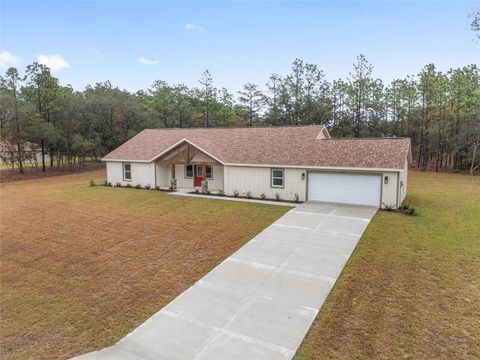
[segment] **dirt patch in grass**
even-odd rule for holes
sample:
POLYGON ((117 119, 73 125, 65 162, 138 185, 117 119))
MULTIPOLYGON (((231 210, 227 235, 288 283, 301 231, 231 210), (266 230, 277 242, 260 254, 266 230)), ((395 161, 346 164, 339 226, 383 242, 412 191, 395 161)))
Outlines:
POLYGON ((100 184, 104 175, 103 171, 0 184, 1 228, 1 359, 63 359, 112 344, 133 329, 195 282, 251 238, 287 211, 287 207, 188 198, 172 196, 160 191, 88 186, 89 179, 96 178, 100 184))
POLYGON ((331 359, 480 359, 480 179, 463 175, 410 172, 408 202, 419 209, 419 216, 413 217, 387 212, 379 212, 368 227, 347 266, 324 305, 297 354, 295 360, 331 359))
POLYGON ((105 164, 101 163, 89 162, 91 163, 86 163, 81 166, 76 165, 70 166, 70 165, 59 167, 46 167, 46 171, 44 173, 41 167, 24 167, 24 173, 22 174, 16 169, 14 170, 6 168, 0 168, 0 183, 19 181, 22 180, 37 179, 77 173, 83 173, 89 171, 97 170, 105 168, 105 164))

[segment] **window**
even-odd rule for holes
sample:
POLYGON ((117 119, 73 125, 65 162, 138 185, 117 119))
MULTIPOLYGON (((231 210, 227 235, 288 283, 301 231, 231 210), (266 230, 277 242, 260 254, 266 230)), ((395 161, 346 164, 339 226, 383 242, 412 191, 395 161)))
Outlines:
POLYGON ((271 172, 271 187, 279 188, 283 188, 284 186, 284 169, 272 169, 271 172))
POLYGON ((209 165, 207 165, 206 168, 206 179, 208 179, 212 180, 213 178, 213 167, 209 165))
POLYGON ((185 178, 193 178, 193 165, 186 165, 185 168, 185 178))
POLYGON ((123 166, 123 180, 126 181, 130 181, 132 180, 131 173, 131 164, 127 163, 124 163, 123 166))
POLYGON ((201 166, 197 166, 196 169, 196 177, 203 177, 203 167, 201 166))

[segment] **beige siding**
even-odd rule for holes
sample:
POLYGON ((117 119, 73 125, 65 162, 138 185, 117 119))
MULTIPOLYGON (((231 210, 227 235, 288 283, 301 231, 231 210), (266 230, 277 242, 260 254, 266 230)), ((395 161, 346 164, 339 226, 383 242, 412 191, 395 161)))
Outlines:
POLYGON ((382 179, 382 208, 393 205, 395 208, 397 205, 397 194, 398 176, 398 172, 384 172, 382 179), (388 176, 388 184, 385 184, 385 177, 388 176))
POLYGON ((298 193, 301 201, 305 201, 306 185, 306 180, 302 180, 302 173, 306 173, 305 169, 299 169, 285 168, 285 184, 284 188, 271 188, 271 168, 268 167, 224 166, 224 185, 226 194, 233 195, 234 191, 236 190, 243 194, 250 191, 254 197, 259 197, 263 192, 269 198, 275 198, 275 194, 279 193, 282 199, 291 200, 295 200, 295 193, 298 193))
POLYGON ((166 164, 156 164, 156 186, 158 186, 162 188, 169 188, 170 186, 170 182, 171 174, 170 176, 171 170, 171 166, 166 164))
POLYGON ((408 161, 405 162, 404 170, 399 173, 399 200, 399 204, 400 206, 403 202, 406 196, 407 192, 408 171, 408 161))
POLYGON ((139 184, 143 186, 147 185, 154 186, 155 182, 154 163, 142 163, 130 162, 131 166, 131 173, 132 181, 123 181, 123 162, 106 162, 107 176, 107 181, 113 184, 120 183, 124 186, 128 184, 135 186, 139 184))

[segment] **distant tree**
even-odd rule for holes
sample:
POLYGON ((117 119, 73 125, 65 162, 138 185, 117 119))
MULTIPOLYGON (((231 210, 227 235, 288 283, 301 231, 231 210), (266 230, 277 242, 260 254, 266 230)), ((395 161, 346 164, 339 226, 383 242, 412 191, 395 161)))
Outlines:
POLYGON ((227 123, 228 117, 234 103, 233 95, 229 93, 227 89, 226 88, 222 88, 220 95, 220 102, 222 106, 222 113, 223 127, 227 127, 227 123))
POLYGON ((250 83, 248 83, 243 86, 243 90, 239 92, 240 96, 239 98, 240 102, 244 108, 248 110, 248 120, 249 126, 252 126, 254 121, 257 117, 258 113, 263 103, 263 93, 259 90, 257 85, 250 83))
POLYGON ((212 96, 212 89, 213 79, 208 69, 203 72, 200 81, 199 79, 199 83, 203 86, 204 90, 205 115, 205 127, 209 127, 209 124, 210 100, 212 96))
POLYGON ((293 61, 291 73, 287 78, 289 80, 291 88, 293 100, 294 122, 295 124, 299 124, 301 121, 301 111, 303 102, 304 88, 304 70, 303 61, 297 58, 293 61))
POLYGON ((279 75, 274 73, 269 77, 269 81, 265 84, 268 90, 270 96, 265 96, 265 101, 268 106, 267 112, 265 118, 267 122, 273 125, 278 124, 280 115, 279 112, 278 105, 279 87, 282 80, 279 75))
POLYGON ((480 39, 480 10, 478 10, 469 15, 473 18, 472 19, 470 26, 471 31, 473 31, 478 39, 480 39))
POLYGON ((26 136, 25 132, 22 128, 21 130, 18 106, 18 96, 19 84, 26 79, 20 76, 16 68, 11 67, 7 71, 4 77, 0 77, 0 86, 3 90, 2 92, 12 99, 12 116, 13 122, 10 131, 11 136, 9 138, 11 144, 16 146, 16 159, 18 163, 19 172, 23 174, 23 164, 25 155, 24 146, 25 148, 26 136))
POLYGON ((50 153, 50 165, 53 166, 53 148, 51 146, 56 135, 52 115, 56 107, 59 106, 59 101, 61 97, 61 90, 57 79, 51 75, 49 68, 44 65, 35 62, 27 67, 27 85, 22 88, 22 93, 36 108, 38 122, 36 127, 39 133, 40 139, 42 162, 42 171, 46 170, 45 161, 45 152, 47 147, 50 153))

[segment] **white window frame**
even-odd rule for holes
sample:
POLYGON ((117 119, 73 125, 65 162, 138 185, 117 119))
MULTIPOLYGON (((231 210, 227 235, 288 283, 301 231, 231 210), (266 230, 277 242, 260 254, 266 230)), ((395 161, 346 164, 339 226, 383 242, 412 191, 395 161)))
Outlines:
POLYGON ((123 181, 126 181, 131 182, 132 180, 132 167, 131 163, 122 163, 122 169, 123 177, 123 181), (130 169, 127 172, 126 167, 128 165, 130 169), (126 177, 126 174, 129 173, 129 178, 126 177))
POLYGON ((185 165, 184 170, 184 177, 187 179, 192 179, 194 176, 194 165, 185 165), (192 176, 187 176, 187 167, 190 166, 192 167, 192 176))
POLYGON ((271 188, 285 188, 285 169, 281 168, 272 168, 271 171, 271 185, 270 183, 271 188), (274 179, 281 179, 282 181, 282 185, 274 185, 274 179), (274 172, 276 171, 280 171, 282 174, 282 176, 281 177, 275 176, 274 178, 274 172))

